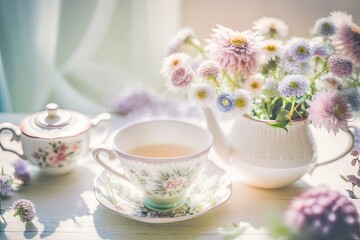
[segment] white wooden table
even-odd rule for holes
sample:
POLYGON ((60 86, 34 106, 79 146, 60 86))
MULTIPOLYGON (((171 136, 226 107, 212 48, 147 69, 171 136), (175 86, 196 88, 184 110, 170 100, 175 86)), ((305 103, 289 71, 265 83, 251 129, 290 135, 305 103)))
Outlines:
MULTIPOLYGON (((19 218, 14 218, 9 210, 5 215, 8 224, 0 223, 0 239, 130 239, 221 239, 222 237, 218 232, 218 228, 230 226, 235 223, 248 227, 240 239, 268 239, 267 232, 270 223, 267 216, 272 212, 283 213, 292 198, 305 190, 314 186, 326 184, 346 194, 344 190, 350 186, 340 179, 339 175, 354 174, 354 169, 349 165, 352 157, 348 156, 334 163, 318 169, 311 175, 304 176, 301 180, 286 188, 274 190, 267 190, 254 188, 237 181, 233 182, 233 194, 227 202, 203 215, 186 221, 180 222, 160 224, 151 224, 139 222, 121 216, 105 208, 97 202, 93 192, 93 181, 96 175, 103 171, 90 156, 81 160, 75 170, 65 176, 53 177, 42 175, 36 168, 32 168, 32 179, 29 185, 20 187, 17 191, 13 191, 9 197, 3 200, 2 204, 4 208, 8 208, 14 200, 21 198, 30 199, 36 206, 37 216, 31 223, 23 224, 19 218)), ((344 146, 344 141, 348 141, 345 134, 339 134, 336 139, 332 134, 328 134, 324 131, 315 131, 315 139, 317 143, 319 159, 325 159, 340 151, 344 146)), ((0 151, 0 161, 6 172, 10 169, 9 164, 18 157, 11 153, 0 151)), ((18 124, 26 114, 9 114, 1 113, 0 122, 7 121, 18 124)), ((115 129, 122 125, 127 120, 113 116, 113 128, 115 129)), ((210 153, 211 157, 216 161, 216 154, 210 153)), ((355 203, 359 206, 359 202, 355 203)))

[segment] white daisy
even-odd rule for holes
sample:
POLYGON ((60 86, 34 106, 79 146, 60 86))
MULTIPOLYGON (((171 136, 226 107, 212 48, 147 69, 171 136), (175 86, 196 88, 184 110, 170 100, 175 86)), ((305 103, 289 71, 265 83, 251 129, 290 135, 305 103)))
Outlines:
POLYGON ((252 106, 252 99, 248 91, 240 89, 238 89, 233 93, 234 101, 234 105, 233 114, 238 115, 244 115, 250 113, 251 109, 252 109, 251 104, 252 106))
POLYGON ((252 96, 257 96, 261 95, 264 83, 264 77, 260 74, 255 74, 253 75, 252 75, 248 78, 246 80, 244 84, 244 88, 249 91, 252 96))
POLYGON ((216 97, 216 92, 215 88, 205 83, 197 83, 192 85, 188 91, 188 95, 189 99, 199 106, 202 107, 206 107, 208 106, 215 101, 216 97))
POLYGON ((271 60, 275 60, 276 57, 280 57, 281 59, 284 50, 284 46, 282 41, 275 39, 268 39, 264 41, 263 41, 261 45, 261 49, 263 54, 263 62, 266 63, 270 61, 271 60))
POLYGON ((190 56, 184 53, 175 53, 170 55, 163 60, 162 67, 160 71, 160 72, 164 77, 169 78, 174 70, 179 67, 185 67, 189 64, 190 58, 190 56))
POLYGON ((253 23, 253 28, 255 32, 259 35, 264 36, 270 38, 284 38, 287 36, 288 32, 288 28, 287 24, 283 21, 279 19, 271 17, 264 17, 257 20, 253 23))

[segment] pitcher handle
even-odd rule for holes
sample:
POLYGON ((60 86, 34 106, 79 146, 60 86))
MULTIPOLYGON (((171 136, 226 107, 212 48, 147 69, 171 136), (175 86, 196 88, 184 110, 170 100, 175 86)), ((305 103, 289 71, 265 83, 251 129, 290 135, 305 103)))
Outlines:
POLYGON ((96 146, 104 142, 109 136, 111 132, 111 124, 110 119, 111 121, 111 115, 108 113, 102 113, 100 114, 90 121, 92 128, 96 128, 101 122, 105 123, 104 128, 105 126, 105 131, 97 137, 96 142, 95 140, 91 140, 89 146, 90 146, 89 149, 91 149, 96 146))
POLYGON ((104 145, 101 145, 96 147, 92 150, 92 154, 97 163, 98 163, 107 170, 116 175, 127 181, 128 181, 128 179, 125 174, 121 172, 116 170, 110 165, 110 161, 117 160, 116 153, 115 155, 114 151, 108 148, 104 145), (102 157, 101 154, 101 153, 105 153, 106 154, 108 158, 107 159, 102 157))
MULTIPOLYGON (((1 136, 1 132, 6 130, 10 131, 10 132, 12 135, 10 142, 14 141, 15 140, 20 146, 22 150, 22 147, 20 138, 21 136, 21 132, 19 128, 15 125, 11 123, 7 122, 0 124, 0 136, 1 136)), ((1 137, 0 138, 0 148, 5 151, 11 152, 19 156, 20 158, 25 159, 27 159, 26 158, 23 152, 22 154, 17 151, 4 147, 4 146, 1 140, 1 137)))
POLYGON ((355 134, 349 129, 355 129, 355 127, 353 126, 349 126, 346 132, 350 140, 350 145, 349 143, 345 150, 341 152, 338 156, 332 158, 326 161, 320 162, 315 164, 312 169, 311 168, 310 174, 318 167, 326 165, 334 162, 344 157, 354 148, 355 142, 355 134))

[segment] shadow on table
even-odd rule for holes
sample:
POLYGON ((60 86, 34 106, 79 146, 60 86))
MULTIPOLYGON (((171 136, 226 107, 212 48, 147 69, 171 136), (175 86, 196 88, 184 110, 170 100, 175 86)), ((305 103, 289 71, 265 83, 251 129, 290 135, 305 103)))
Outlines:
POLYGON ((94 225, 99 236, 104 239, 151 239, 158 240, 168 236, 172 239, 220 239, 221 237, 218 233, 219 228, 232 226, 234 223, 245 222, 253 228, 258 229, 262 228, 270 224, 267 214, 275 209, 281 215, 292 199, 311 186, 301 180, 296 183, 285 188, 270 190, 255 188, 240 182, 233 183, 233 192, 231 197, 228 201, 214 209, 211 210, 205 214, 192 219, 180 222, 157 224, 150 224, 136 221, 119 215, 112 211, 107 209, 101 205, 98 206, 94 214, 94 225))
MULTIPOLYGON (((33 177, 29 186, 23 187, 20 191, 22 198, 32 199, 36 207, 36 216, 38 217, 38 221, 44 225, 44 229, 39 236, 41 238, 45 238, 53 234, 59 226, 60 221, 65 221, 71 219, 76 222, 75 217, 80 217, 86 215, 90 215, 88 208, 81 196, 84 191, 88 191, 93 189, 93 184, 94 174, 88 169, 82 166, 78 166, 73 171, 65 175, 59 176, 49 176, 38 173, 33 177)), ((35 225, 27 225, 23 236, 28 239, 35 237, 39 233, 35 225)))

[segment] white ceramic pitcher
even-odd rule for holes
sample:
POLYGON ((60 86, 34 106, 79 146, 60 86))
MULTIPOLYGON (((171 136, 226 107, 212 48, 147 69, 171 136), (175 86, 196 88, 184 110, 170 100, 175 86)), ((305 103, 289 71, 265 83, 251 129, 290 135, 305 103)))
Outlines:
POLYGON ((222 160, 231 165, 232 169, 241 174, 243 181, 253 186, 264 188, 279 188, 290 184, 298 180, 305 174, 311 171, 318 166, 330 163, 345 156, 354 146, 354 137, 350 129, 348 132, 351 139, 349 144, 344 152, 332 159, 322 162, 317 162, 316 146, 314 142, 313 136, 309 128, 308 120, 293 121, 291 125, 287 126, 288 132, 283 129, 271 127, 267 124, 275 121, 265 121, 256 119, 249 116, 243 116, 236 119, 231 129, 229 136, 225 136, 220 128, 214 115, 210 109, 204 109, 204 114, 208 128, 213 135, 214 140, 213 145, 214 149, 222 160))

